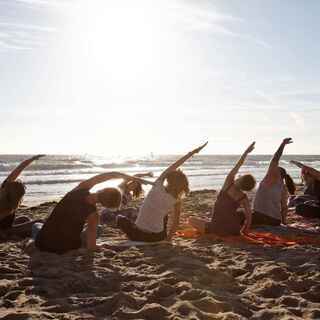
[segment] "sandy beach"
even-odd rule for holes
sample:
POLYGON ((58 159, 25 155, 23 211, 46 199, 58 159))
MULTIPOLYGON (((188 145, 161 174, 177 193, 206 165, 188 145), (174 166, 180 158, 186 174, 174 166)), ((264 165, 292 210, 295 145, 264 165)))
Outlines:
MULTIPOLYGON (((90 254, 84 249, 61 256, 37 251, 28 241, 15 239, 0 243, 0 319, 12 320, 39 319, 216 319, 320 319, 320 246, 310 245, 273 246, 240 242, 228 242, 203 238, 195 239, 175 237, 172 243, 164 243, 155 245, 124 247, 116 244, 125 237, 115 227, 104 227, 102 239, 110 244, 97 252, 90 254)), ((194 192, 184 201, 182 229, 187 218, 191 215, 208 217, 216 196, 216 191, 205 190, 194 192)), ((22 208, 19 213, 35 218, 46 218, 56 203, 45 203, 37 207, 22 208)), ((295 222, 291 217, 288 222, 295 222)))

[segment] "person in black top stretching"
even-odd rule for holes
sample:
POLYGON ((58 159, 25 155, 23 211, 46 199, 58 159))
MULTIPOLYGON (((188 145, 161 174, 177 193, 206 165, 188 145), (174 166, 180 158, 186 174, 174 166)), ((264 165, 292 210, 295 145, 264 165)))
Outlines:
POLYGON ((112 179, 131 178, 130 176, 115 172, 111 172, 98 175, 81 183, 74 189, 65 195, 62 200, 58 203, 49 217, 42 226, 36 225, 35 246, 42 251, 46 251, 61 254, 65 253, 71 250, 79 249, 82 245, 81 236, 85 224, 87 223, 86 234, 86 248, 94 251, 97 247, 96 243, 97 229, 99 218, 96 205, 99 203, 103 206, 109 208, 118 208, 121 202, 121 194, 119 190, 115 188, 106 188, 95 193, 90 193, 90 191, 95 185, 112 179))
POLYGON ((305 184, 305 188, 304 195, 296 197, 295 199, 291 199, 291 206, 295 206, 296 213, 307 218, 320 218, 320 171, 296 161, 291 161, 291 163, 297 166, 302 169, 302 176, 305 184))
POLYGON ((8 176, 1 185, 0 190, 0 236, 5 239, 13 235, 21 237, 26 237, 31 236, 32 225, 38 221, 31 221, 28 217, 24 216, 16 217, 16 212, 22 200, 26 190, 26 188, 24 184, 21 180, 17 180, 23 170, 36 160, 44 156, 42 155, 36 155, 24 161, 17 166, 8 176))

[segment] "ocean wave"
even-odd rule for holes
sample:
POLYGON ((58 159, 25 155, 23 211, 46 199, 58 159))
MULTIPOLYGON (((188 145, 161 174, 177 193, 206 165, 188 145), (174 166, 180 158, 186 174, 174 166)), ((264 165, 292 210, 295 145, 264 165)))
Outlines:
MULTIPOLYGON (((33 164, 33 165, 26 168, 25 171, 48 171, 63 170, 67 170, 74 169, 72 170, 79 169, 92 168, 92 165, 80 164, 33 164)), ((6 166, 4 165, 0 165, 0 171, 4 172, 5 171, 7 172, 12 170, 16 167, 11 165, 6 166)))
POLYGON ((85 179, 81 179, 77 178, 78 179, 67 179, 49 180, 40 180, 28 181, 27 180, 26 185, 47 185, 60 184, 77 183, 77 182, 79 183, 85 179))
MULTIPOLYGON (((44 185, 61 184, 74 183, 84 181, 85 179, 76 178, 72 179, 73 178, 69 179, 51 179, 53 180, 47 179, 40 180, 35 180, 25 181, 26 185, 44 185)), ((224 173, 214 173, 210 174, 206 173, 199 173, 193 174, 187 173, 188 177, 205 177, 224 176, 224 173)))

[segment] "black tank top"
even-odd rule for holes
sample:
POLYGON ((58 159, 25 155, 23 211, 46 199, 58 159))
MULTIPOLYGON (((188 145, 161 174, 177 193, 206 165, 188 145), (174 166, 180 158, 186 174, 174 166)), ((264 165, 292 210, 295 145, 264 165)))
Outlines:
POLYGON ((88 189, 76 189, 64 195, 66 196, 58 203, 38 234, 35 243, 40 250, 61 254, 71 250, 77 249, 81 247, 81 233, 89 215, 97 211, 96 206, 88 203, 85 198, 90 194, 88 189))

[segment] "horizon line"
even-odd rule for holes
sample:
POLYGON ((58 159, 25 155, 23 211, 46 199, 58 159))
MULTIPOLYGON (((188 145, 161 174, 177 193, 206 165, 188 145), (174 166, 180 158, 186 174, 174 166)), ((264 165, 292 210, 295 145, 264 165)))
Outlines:
MULTIPOLYGON (((68 154, 64 153, 41 153, 42 154, 46 156, 88 156, 107 157, 109 156, 107 155, 98 154, 84 153, 72 153, 68 154)), ((195 156, 239 156, 243 154, 241 153, 202 153, 198 154, 195 154, 195 156)), ((184 153, 155 153, 151 152, 146 154, 134 155, 135 156, 145 156, 149 155, 156 156, 178 156, 186 154, 184 153)), ((39 153, 0 153, 0 156, 33 156, 39 154, 41 154, 39 153)), ((281 155, 284 156, 320 156, 320 153, 316 154, 310 153, 288 153, 286 154, 281 155)), ((249 154, 248 157, 251 156, 271 156, 275 154, 273 153, 255 153, 253 154, 249 154)), ((130 157, 130 155, 121 155, 117 154, 119 155, 110 155, 109 157, 130 157)))

